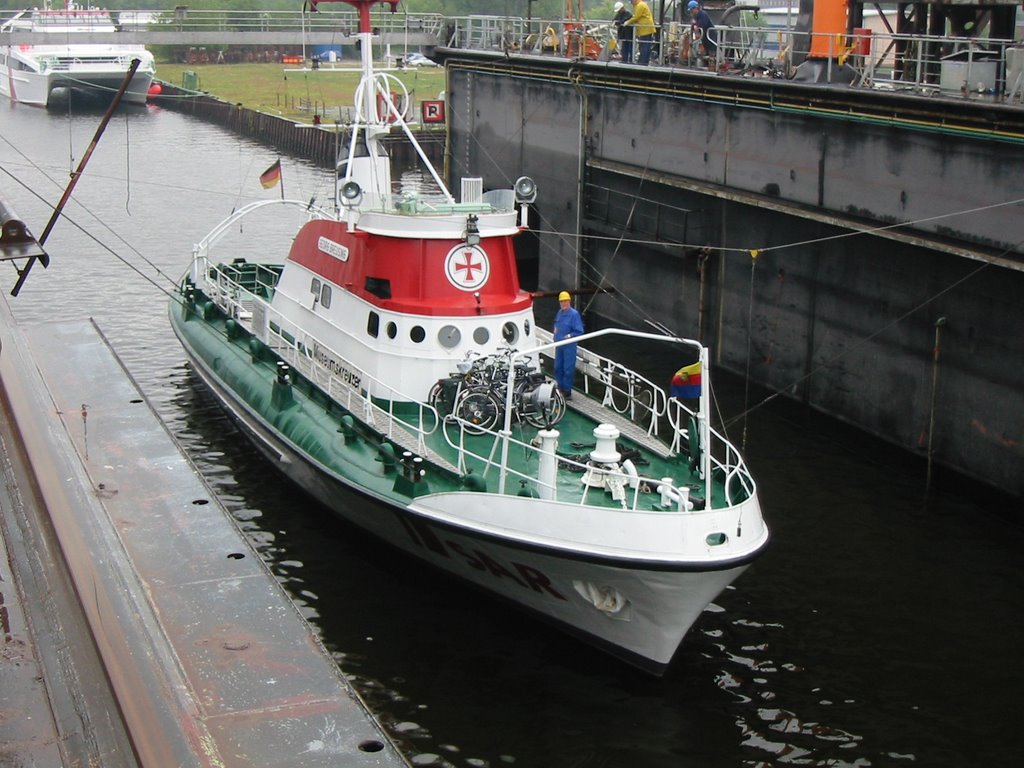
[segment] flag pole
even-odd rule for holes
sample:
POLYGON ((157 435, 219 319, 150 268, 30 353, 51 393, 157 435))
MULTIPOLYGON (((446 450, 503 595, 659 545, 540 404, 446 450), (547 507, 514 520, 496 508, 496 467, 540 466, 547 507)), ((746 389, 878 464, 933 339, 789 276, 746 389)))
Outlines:
POLYGON ((283 173, 283 167, 280 167, 280 156, 278 157, 279 171, 279 176, 281 195, 281 199, 284 200, 285 198, 284 186, 283 173))

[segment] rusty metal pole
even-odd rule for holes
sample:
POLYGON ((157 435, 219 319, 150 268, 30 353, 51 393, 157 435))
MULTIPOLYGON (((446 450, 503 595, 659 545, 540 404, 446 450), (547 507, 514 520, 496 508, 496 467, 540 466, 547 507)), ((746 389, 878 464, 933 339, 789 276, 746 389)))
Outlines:
POLYGON ((699 289, 698 298, 698 333, 697 338, 703 343, 705 332, 705 309, 707 266, 707 262, 710 256, 710 249, 703 249, 698 256, 699 289))
POLYGON ((947 321, 944 316, 937 319, 934 325, 935 329, 933 355, 932 375, 927 450, 926 492, 930 491, 932 482, 933 460, 933 439, 935 424, 935 414, 937 395, 937 388, 939 372, 941 329, 947 321))

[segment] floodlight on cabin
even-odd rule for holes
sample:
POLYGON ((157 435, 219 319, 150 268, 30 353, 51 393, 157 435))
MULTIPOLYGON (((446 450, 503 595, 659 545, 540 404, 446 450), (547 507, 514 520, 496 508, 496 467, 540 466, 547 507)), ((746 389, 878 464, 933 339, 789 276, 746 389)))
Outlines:
POLYGON ((341 192, 342 203, 347 207, 355 207, 361 202, 363 194, 363 190, 357 182, 351 180, 346 182, 342 185, 341 192))
POLYGON ((514 185, 514 190, 516 197, 516 201, 521 204, 529 204, 535 201, 537 194, 537 185, 531 177, 523 176, 517 179, 514 185))

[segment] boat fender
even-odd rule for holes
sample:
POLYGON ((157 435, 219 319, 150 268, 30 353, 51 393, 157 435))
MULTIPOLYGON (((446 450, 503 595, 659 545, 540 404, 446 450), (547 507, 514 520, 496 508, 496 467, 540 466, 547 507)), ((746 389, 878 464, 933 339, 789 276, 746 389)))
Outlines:
POLYGON ((206 301, 200 305, 200 311, 203 320, 209 321, 215 318, 218 310, 213 301, 206 301))
POLYGON ((696 418, 690 416, 688 424, 688 447, 689 453, 688 464, 690 471, 697 471, 700 461, 700 443, 698 427, 696 418))
POLYGON ((250 356, 253 363, 259 363, 262 357, 262 351, 264 346, 262 342, 255 338, 250 338, 249 345, 250 356))
POLYGON ((225 326, 226 334, 229 340, 236 340, 241 334, 243 329, 236 320, 230 318, 226 321, 225 326))
POLYGON ((378 448, 378 460, 383 464, 386 471, 392 470, 395 466, 397 461, 394 446, 386 442, 380 444, 378 448))
POLYGON ((470 472, 461 477, 461 482, 462 486, 465 490, 477 492, 487 492, 487 487, 486 480, 482 475, 474 474, 470 472))

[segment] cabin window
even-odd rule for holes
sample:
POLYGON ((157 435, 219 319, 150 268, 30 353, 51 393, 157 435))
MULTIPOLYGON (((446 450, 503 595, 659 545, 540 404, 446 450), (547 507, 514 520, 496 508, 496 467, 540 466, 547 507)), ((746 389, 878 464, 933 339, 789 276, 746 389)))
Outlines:
POLYGON ((528 337, 531 331, 531 324, 528 318, 524 322, 524 335, 528 337))
POLYGON ((444 325, 438 332, 438 340, 442 347, 451 349, 457 346, 461 339, 461 332, 455 325, 444 325))
POLYGON ((389 339, 395 339, 397 335, 397 326, 395 322, 392 321, 387 323, 386 329, 386 333, 389 339))
POLYGON ((321 289, 321 282, 318 278, 314 277, 311 282, 310 292, 315 296, 319 296, 321 289))
POLYGON ((490 335, 488 329, 484 327, 479 327, 473 331, 473 340, 479 345, 485 345, 489 340, 490 335))
POLYGON ((367 329, 367 334, 374 338, 377 338, 379 334, 379 328, 380 318, 378 313, 371 311, 368 316, 367 329))
POLYGON ((370 277, 368 276, 365 281, 364 288, 370 294, 382 299, 390 299, 391 295, 390 280, 382 278, 370 277))
POLYGON ((410 336, 411 340, 415 343, 420 343, 424 341, 426 335, 425 331, 423 327, 417 325, 412 328, 410 332, 410 336))
POLYGON ((325 284, 321 287, 320 302, 324 308, 330 308, 332 297, 331 285, 325 284))
POLYGON ((509 344, 514 344, 518 339, 518 328, 513 322, 509 321, 502 326, 502 336, 505 342, 509 344))

